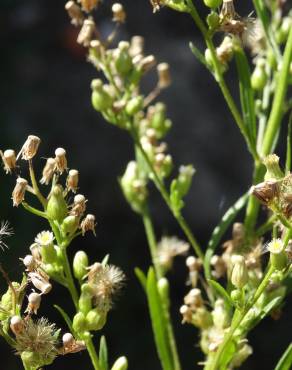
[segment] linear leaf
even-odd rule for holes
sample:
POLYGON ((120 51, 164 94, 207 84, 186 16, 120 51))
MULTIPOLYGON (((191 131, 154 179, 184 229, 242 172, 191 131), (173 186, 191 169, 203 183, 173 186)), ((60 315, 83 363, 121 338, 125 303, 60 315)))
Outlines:
POLYGON ((241 47, 237 47, 235 53, 235 57, 238 75, 239 77, 239 86, 241 106, 243 115, 243 118, 247 128, 250 139, 253 145, 255 145, 256 139, 256 121, 254 97, 254 92, 251 86, 251 74, 249 64, 246 56, 244 51, 241 47))
POLYGON ((67 325, 70 330, 70 332, 74 334, 73 325, 72 327, 72 322, 69 316, 60 306, 56 305, 53 306, 59 311, 59 312, 63 318, 67 325))
POLYGON ((139 281, 141 285, 145 291, 146 293, 147 285, 147 278, 143 271, 139 268, 137 266, 134 270, 135 274, 139 281))
POLYGON ((291 169, 291 165, 292 145, 292 112, 289 117, 288 128, 287 139, 286 158, 285 170, 287 175, 289 173, 291 169))
POLYGON ((210 279, 208 279, 208 281, 213 288, 218 294, 220 296, 224 299, 224 301, 228 308, 230 308, 233 306, 233 302, 232 302, 231 298, 228 293, 223 286, 218 283, 217 281, 210 279))
POLYGON ((102 336, 100 340, 99 355, 99 362, 101 370, 108 370, 108 352, 107 345, 106 341, 105 336, 102 336))
POLYGON ((290 343, 290 344, 282 356, 275 368, 275 370, 287 370, 291 369, 292 365, 292 343, 290 343))
POLYGON ((154 271, 152 267, 148 270, 147 281, 147 294, 148 302, 150 313, 153 332, 157 350, 163 370, 173 370, 173 362, 169 345, 166 322, 163 313, 163 309, 162 304, 159 293, 157 287, 157 283, 154 271))
POLYGON ((244 207, 248 198, 248 194, 246 193, 237 200, 225 213, 222 218, 220 222, 213 231, 207 247, 204 262, 204 268, 206 273, 206 277, 210 279, 211 278, 210 265, 210 260, 212 256, 222 237, 241 209, 244 207))

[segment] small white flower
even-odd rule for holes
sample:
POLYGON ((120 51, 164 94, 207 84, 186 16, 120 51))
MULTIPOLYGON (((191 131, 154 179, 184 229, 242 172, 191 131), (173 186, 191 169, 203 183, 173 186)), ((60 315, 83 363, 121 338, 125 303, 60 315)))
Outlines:
POLYGON ((269 244, 268 242, 267 248, 269 252, 273 254, 277 254, 281 253, 285 249, 284 244, 282 240, 278 238, 279 239, 273 239, 269 244))
POLYGON ((52 232, 48 231, 43 231, 39 233, 35 239, 35 241, 39 246, 44 247, 49 246, 53 243, 54 239, 54 236, 52 232))

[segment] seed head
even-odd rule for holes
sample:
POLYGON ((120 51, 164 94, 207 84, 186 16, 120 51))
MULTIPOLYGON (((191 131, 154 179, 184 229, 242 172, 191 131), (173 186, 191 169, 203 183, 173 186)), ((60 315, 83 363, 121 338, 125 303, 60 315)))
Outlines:
POLYGON ((8 222, 6 221, 2 221, 0 225, 0 247, 3 251, 5 249, 3 248, 8 248, 7 244, 5 243, 4 239, 11 236, 13 233, 13 229, 11 228, 10 227, 8 222))
POLYGON ((27 180, 24 179, 19 177, 20 178, 17 178, 15 187, 12 193, 13 206, 17 206, 16 207, 20 204, 21 204, 24 199, 26 189, 28 184, 27 180))
POLYGON ((118 267, 111 265, 94 264, 89 268, 88 279, 88 283, 92 290, 93 294, 93 303, 100 311, 105 312, 109 311, 112 306, 114 297, 119 291, 123 285, 125 278, 124 274, 118 267))
POLYGON ((66 153, 65 149, 61 148, 57 148, 55 151, 55 156, 56 167, 57 171, 61 174, 67 169, 67 164, 66 153))
POLYGON ((119 23, 124 23, 126 19, 126 13, 122 4, 120 3, 114 3, 112 7, 113 17, 113 21, 119 23))
POLYGON ((4 166, 4 169, 6 173, 7 174, 12 172, 12 170, 16 168, 16 155, 14 150, 8 149, 7 151, 6 149, 2 155, 2 152, 0 151, 2 158, 4 166))
POLYGON ((79 173, 78 170, 74 169, 71 169, 69 172, 66 183, 67 189, 73 191, 71 192, 76 193, 78 186, 79 177, 79 173))
POLYGON ((29 135, 22 148, 20 152, 18 153, 17 158, 17 160, 20 156, 21 155, 23 160, 30 160, 36 155, 39 145, 41 141, 39 137, 33 135, 29 135))
POLYGON ((22 331, 16 335, 16 341, 15 348, 19 356, 26 351, 30 351, 37 354, 39 356, 36 356, 38 363, 32 364, 34 368, 39 368, 40 366, 49 364, 56 358, 57 354, 57 343, 58 331, 55 326, 55 324, 51 324, 44 318, 39 319, 35 322, 30 318, 24 321, 24 326, 22 331))
POLYGON ((56 162, 54 158, 48 158, 45 165, 43 169, 42 176, 40 183, 43 184, 48 185, 50 182, 54 174, 56 166, 56 162))
POLYGON ((82 221, 80 226, 82 231, 82 235, 84 236, 84 234, 88 231, 92 231, 95 236, 96 236, 95 229, 96 224, 95 220, 95 216, 91 214, 88 214, 82 221))

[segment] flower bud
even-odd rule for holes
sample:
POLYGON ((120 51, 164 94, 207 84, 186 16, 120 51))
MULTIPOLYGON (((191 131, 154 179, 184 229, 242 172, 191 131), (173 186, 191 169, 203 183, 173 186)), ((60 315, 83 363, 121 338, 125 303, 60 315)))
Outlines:
POLYGON ((216 300, 214 309, 212 312, 213 321, 216 328, 220 329, 224 329, 228 327, 230 323, 230 318, 224 304, 224 301, 221 299, 217 299, 219 300, 216 300))
POLYGON ((128 368, 128 362, 126 358, 127 357, 121 357, 119 358, 118 358, 111 369, 112 370, 127 370, 128 368))
POLYGON ((65 235, 72 234, 78 229, 79 223, 79 217, 71 215, 70 215, 66 217, 65 218, 62 223, 61 226, 62 231, 65 235))
POLYGON ((171 78, 169 64, 167 63, 161 63, 157 65, 158 79, 158 87, 162 89, 167 88, 171 83, 171 78))
POLYGON ((92 97, 91 97, 93 108, 100 112, 101 112, 106 110, 112 107, 113 101, 113 100, 109 93, 104 90, 103 86, 103 82, 99 79, 94 79, 91 84, 92 92, 92 97))
POLYGON ((81 312, 78 312, 74 317, 72 327, 73 325, 74 332, 79 333, 77 334, 81 333, 86 330, 86 319, 85 315, 81 312))
POLYGON ((67 164, 66 153, 65 149, 61 148, 57 148, 55 151, 55 157, 56 167, 57 171, 61 174, 66 170, 67 170, 67 164))
POLYGON ((55 171, 56 166, 56 162, 54 158, 48 158, 43 170, 42 175, 40 182, 42 184, 48 185, 52 179, 53 176, 55 171))
POLYGON ((129 52, 132 58, 138 55, 142 55, 144 50, 144 38, 141 36, 133 36, 131 39, 130 47, 129 52))
POLYGON ((185 196, 188 192, 190 188, 192 182, 192 178, 195 172, 195 170, 192 165, 186 165, 184 166, 180 166, 179 171, 179 175, 177 179, 177 188, 181 196, 185 196))
POLYGON ((71 23, 76 26, 82 25, 84 20, 84 16, 82 12, 80 7, 73 1, 68 1, 65 6, 65 8, 68 14, 71 19, 71 23))
POLYGON ((211 313, 203 306, 204 307, 198 307, 192 316, 192 324, 201 329, 206 329, 212 326, 213 322, 211 313))
POLYGON ((265 158, 263 162, 266 167, 267 171, 265 175, 265 180, 275 179, 278 180, 283 178, 284 176, 284 174, 280 168, 279 163, 279 158, 278 156, 274 154, 270 154, 265 158))
POLYGON ((143 101, 144 101, 142 96, 138 96, 133 98, 127 103, 126 108, 126 112, 131 116, 135 115, 136 114, 142 109, 143 105, 143 101))
POLYGON ((219 17, 218 13, 212 11, 210 14, 209 13, 206 20, 208 25, 210 29, 210 30, 214 30, 218 28, 219 26, 220 21, 220 17, 219 17))
POLYGON ((73 261, 73 269, 74 275, 76 279, 81 280, 84 278, 87 273, 87 268, 89 264, 88 258, 87 254, 83 251, 78 251, 75 255, 73 261))
POLYGON ((167 279, 167 278, 164 277, 159 279, 157 285, 158 291, 161 297, 162 301, 166 303, 167 307, 171 306, 170 305, 169 296, 169 283, 167 279))
POLYGON ((128 42, 122 41, 121 41, 117 50, 117 55, 115 61, 115 66, 118 73, 122 76, 127 76, 130 72, 132 70, 133 66, 132 58, 129 53, 129 48, 130 46, 128 42))
POLYGON ((39 137, 33 135, 29 135, 22 148, 20 152, 18 153, 17 158, 17 160, 20 156, 21 155, 23 160, 30 160, 34 157, 37 152, 39 145, 41 141, 39 137))
POLYGON ((243 288, 246 284, 248 281, 248 273, 244 258, 243 256, 239 255, 233 255, 231 260, 233 265, 233 267, 231 275, 231 281, 234 286, 239 289, 243 288))
POLYGON ((211 8, 218 8, 220 5, 221 7, 222 1, 223 0, 204 0, 204 4, 208 7, 211 8))
POLYGON ((167 132, 170 128, 172 124, 170 120, 166 118, 166 108, 165 104, 159 102, 159 103, 155 104, 155 106, 152 106, 148 108, 147 116, 149 117, 151 127, 155 130, 157 138, 159 139, 163 137, 167 132))
POLYGON ((122 4, 120 3, 114 3, 112 7, 113 19, 114 22, 120 23, 124 23, 126 19, 126 13, 122 4))
POLYGON ((16 335, 20 334, 23 330, 24 326, 24 323, 21 317, 19 316, 13 316, 10 321, 10 328, 15 335, 16 335))
POLYGON ((57 221, 61 223, 67 215, 68 211, 66 202, 63 196, 63 190, 61 186, 62 185, 55 185, 50 195, 47 206, 46 212, 49 219, 57 221))
POLYGON ((41 295, 37 293, 33 292, 28 297, 28 304, 27 308, 25 312, 37 314, 37 312, 40 306, 41 302, 41 295))
POLYGON ((92 308, 92 298, 91 289, 89 285, 87 284, 83 284, 81 288, 81 294, 80 296, 78 305, 80 312, 84 313, 86 315, 92 308))
POLYGON ((239 368, 253 352, 252 347, 247 344, 243 344, 243 346, 237 350, 232 359, 230 366, 232 366, 232 368, 239 368))
POLYGON ((91 309, 87 314, 86 316, 87 330, 92 331, 96 331, 101 330, 104 326, 106 322, 106 314, 98 312, 97 309, 91 309))
POLYGON ((271 264, 275 269, 279 271, 283 269, 287 266, 288 260, 283 241, 280 239, 273 239, 268 245, 268 249, 270 253, 270 258, 271 264))
POLYGON ((4 165, 4 169, 6 173, 6 174, 11 173, 12 170, 16 168, 16 155, 14 150, 8 149, 9 150, 5 150, 2 156, 3 161, 4 165))
POLYGON ((251 85, 254 90, 260 91, 265 87, 267 80, 267 75, 265 71, 264 67, 256 66, 251 76, 251 85))
POLYGON ((91 19, 86 19, 83 23, 82 27, 78 35, 77 39, 77 43, 84 46, 84 47, 88 47, 90 45, 90 41, 91 41, 94 34, 95 28, 95 22, 91 19))
POLYGON ((42 258, 42 261, 47 264, 50 264, 56 262, 57 258, 57 254, 54 245, 54 236, 52 232, 48 231, 44 231, 40 233, 39 233, 35 239, 35 241, 38 245, 40 249, 40 253, 42 258))
POLYGON ((25 179, 18 177, 16 181, 16 184, 14 189, 12 193, 13 206, 17 206, 16 207, 20 204, 21 204, 24 199, 25 194, 28 183, 25 179))
POLYGON ((236 307, 242 307, 244 303, 243 301, 243 297, 242 292, 240 289, 233 289, 230 294, 231 298, 234 303, 236 307))
POLYGON ((69 172, 66 182, 66 186, 68 190, 70 190, 74 193, 76 193, 78 186, 79 177, 79 173, 78 170, 72 169, 69 172))

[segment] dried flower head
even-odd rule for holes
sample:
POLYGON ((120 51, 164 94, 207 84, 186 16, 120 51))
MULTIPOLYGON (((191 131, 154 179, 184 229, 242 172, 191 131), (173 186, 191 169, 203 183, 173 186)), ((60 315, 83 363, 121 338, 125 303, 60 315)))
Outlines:
POLYGON ((167 269, 171 268, 174 257, 176 256, 185 254, 188 250, 189 248, 189 244, 185 242, 180 240, 176 237, 163 237, 157 246, 157 258, 158 262, 163 268, 167 269))
POLYGON ((182 323, 191 323, 192 321, 192 310, 186 305, 182 305, 180 308, 180 312, 183 318, 182 321, 182 323))
POLYGON ((40 138, 34 135, 29 135, 22 148, 20 152, 18 153, 17 158, 17 160, 20 156, 21 155, 23 160, 30 160, 34 157, 37 152, 40 142, 41 142, 40 138))
POLYGON ((34 255, 27 255, 22 259, 21 259, 26 268, 26 271, 31 272, 35 270, 37 268, 38 264, 38 263, 33 256, 34 255))
POLYGON ((57 351, 58 337, 59 332, 56 328, 55 324, 50 324, 46 318, 42 318, 34 322, 30 317, 29 319, 24 321, 24 325, 23 329, 16 336, 16 341, 15 348, 19 356, 24 352, 29 351, 33 353, 37 354, 36 359, 37 363, 31 364, 32 368, 38 368, 41 366, 49 364, 55 359, 58 353, 57 351))
POLYGON ((70 215, 80 217, 82 216, 86 209, 86 203, 87 201, 84 195, 80 194, 77 194, 74 198, 74 204, 73 202, 72 208, 70 212, 70 215))
POLYGON ((253 195, 262 203, 267 206, 274 198, 278 196, 279 192, 279 185, 277 180, 275 180, 271 179, 253 186, 251 187, 250 192, 253 195))
POLYGON ((73 1, 68 1, 65 6, 65 8, 68 14, 71 19, 71 23, 76 26, 81 25, 82 25, 84 20, 84 16, 81 9, 79 5, 78 5, 73 1))
POLYGON ((35 313, 33 314, 37 314, 37 312, 40 306, 41 302, 41 295, 35 292, 32 292, 28 297, 28 305, 25 312, 27 312, 30 314, 35 313))
POLYGON ((142 36, 136 35, 131 38, 129 53, 132 56, 130 57, 134 57, 138 55, 143 55, 144 47, 144 39, 142 36))
POLYGON ((2 221, 0 227, 0 247, 3 251, 4 248, 8 248, 7 244, 5 243, 4 239, 11 236, 13 233, 13 229, 10 227, 8 222, 6 221, 2 221))
POLYGON ((160 10, 160 8, 163 4, 164 6, 164 0, 150 0, 151 3, 153 7, 153 13, 158 12, 156 11, 160 10))
POLYGON ((28 275, 29 278, 34 287, 40 291, 41 291, 41 294, 47 294, 51 291, 52 287, 51 283, 50 283, 47 275, 39 272, 30 272, 28 275))
POLYGON ((1 150, 0 153, 3 161, 4 167, 4 169, 6 173, 7 174, 12 172, 12 170, 16 168, 16 155, 14 150, 10 149, 6 150, 5 150, 3 154, 1 150))
POLYGON ((12 193, 13 206, 17 206, 16 207, 20 204, 21 204, 24 199, 25 194, 28 183, 27 180, 24 179, 19 177, 20 178, 17 178, 15 187, 12 193))
POLYGON ((48 185, 52 179, 53 176, 55 171, 56 166, 56 162, 54 158, 48 158, 45 165, 43 169, 42 176, 40 183, 43 184, 48 185))
POLYGON ((90 12, 100 4, 101 0, 79 0, 77 1, 81 4, 82 8, 84 11, 89 13, 90 12))
POLYGON ((95 23, 92 19, 86 19, 84 22, 82 27, 78 35, 77 39, 77 43, 84 46, 84 47, 88 47, 89 46, 94 34, 96 28, 95 23))
POLYGON ((67 164, 66 153, 65 149, 61 148, 57 148, 55 151, 55 156, 56 167, 57 171, 61 174, 67 169, 67 164))
POLYGON ((71 192, 76 193, 76 192, 78 188, 79 176, 79 171, 75 169, 71 169, 68 174, 68 176, 66 182, 67 189, 73 191, 71 192))
POLYGON ((65 333, 62 338, 63 348, 61 349, 61 353, 64 355, 70 353, 75 353, 85 349, 86 347, 84 342, 82 341, 76 341, 72 334, 70 333, 65 333))
POLYGON ((89 269, 88 278, 88 282, 92 290, 93 294, 93 302, 96 307, 103 312, 107 312, 112 306, 114 297, 119 291, 123 285, 125 278, 124 274, 118 267, 111 265, 93 264, 89 269))
POLYGON ((21 317, 17 316, 13 316, 10 321, 10 328, 15 335, 16 335, 20 334, 23 330, 25 325, 24 322, 21 317))
POLYGON ((91 214, 88 214, 82 221, 80 226, 81 228, 82 233, 83 237, 84 235, 87 231, 92 231, 95 236, 96 236, 95 229, 96 224, 95 220, 95 216, 91 214))
POLYGON ((120 3, 114 3, 112 7, 113 17, 113 21, 119 23, 124 23, 126 19, 126 13, 122 4, 120 3))

